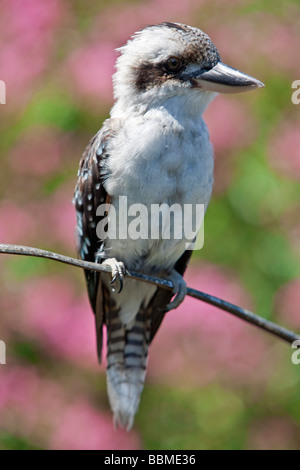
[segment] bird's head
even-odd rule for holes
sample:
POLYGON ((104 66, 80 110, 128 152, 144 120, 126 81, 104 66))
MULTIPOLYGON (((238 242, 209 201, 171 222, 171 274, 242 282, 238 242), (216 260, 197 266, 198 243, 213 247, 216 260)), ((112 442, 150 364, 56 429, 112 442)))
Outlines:
POLYGON ((235 93, 251 90, 264 85, 256 79, 222 63, 218 51, 209 37, 199 29, 178 23, 163 23, 158 25, 149 26, 138 32, 130 39, 126 45, 118 49, 121 54, 117 60, 114 78, 114 91, 115 99, 121 101, 126 107, 131 105, 145 107, 160 106, 168 103, 172 105, 180 99, 180 105, 188 107, 202 113, 211 100, 219 93, 235 93))

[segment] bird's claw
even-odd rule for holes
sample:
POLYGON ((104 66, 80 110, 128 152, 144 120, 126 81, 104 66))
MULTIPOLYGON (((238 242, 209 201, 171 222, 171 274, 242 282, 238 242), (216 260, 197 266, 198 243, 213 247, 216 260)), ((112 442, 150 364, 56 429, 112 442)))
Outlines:
MULTIPOLYGON (((126 271, 124 263, 118 261, 114 258, 108 258, 102 263, 109 266, 110 266, 112 270, 112 278, 110 282, 111 285, 115 284, 116 281, 119 280, 120 287, 117 293, 119 293, 122 291, 124 282, 123 281, 127 271, 126 271)), ((113 286, 113 291, 115 291, 115 289, 113 286)))
POLYGON ((111 285, 114 284, 117 278, 117 274, 115 274, 110 282, 111 285))
POLYGON ((172 282, 174 286, 173 293, 175 297, 166 307, 166 311, 171 311, 169 310, 175 309, 182 303, 187 293, 187 287, 186 283, 183 278, 177 271, 173 270, 170 276, 168 276, 168 279, 172 282))

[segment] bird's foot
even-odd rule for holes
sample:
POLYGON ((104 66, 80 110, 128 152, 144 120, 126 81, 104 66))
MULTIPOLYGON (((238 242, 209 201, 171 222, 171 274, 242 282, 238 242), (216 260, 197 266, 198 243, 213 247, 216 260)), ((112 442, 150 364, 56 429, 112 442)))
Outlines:
POLYGON ((185 281, 181 275, 174 269, 173 269, 171 273, 166 277, 173 283, 174 287, 173 292, 175 296, 175 297, 166 307, 166 311, 173 310, 171 309, 176 309, 183 301, 187 293, 187 285, 185 281))
MULTIPOLYGON (((122 291, 123 287, 123 283, 124 277, 127 273, 125 266, 123 262, 119 262, 116 258, 109 258, 104 260, 102 264, 105 265, 109 266, 113 269, 111 273, 112 279, 110 283, 111 285, 114 285, 118 278, 119 281, 119 285, 120 285, 118 292, 119 293, 122 291)), ((115 287, 113 286, 112 289, 114 293, 115 291, 115 287)))

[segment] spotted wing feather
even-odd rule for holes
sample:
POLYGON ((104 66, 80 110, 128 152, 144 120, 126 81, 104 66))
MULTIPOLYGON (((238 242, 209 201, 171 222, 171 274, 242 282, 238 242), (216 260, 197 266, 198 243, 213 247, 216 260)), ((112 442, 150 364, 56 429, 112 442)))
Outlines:
MULTIPOLYGON (((96 217, 97 208, 106 201, 109 196, 106 191, 104 185, 105 180, 108 176, 105 167, 105 162, 108 156, 108 148, 110 140, 115 135, 116 129, 116 121, 110 119, 105 122, 101 130, 91 139, 84 152, 80 162, 77 185, 75 190, 74 201, 77 217, 77 227, 78 249, 80 257, 84 260, 94 262, 97 260, 97 253, 101 250, 102 240, 97 237, 96 228, 102 217, 96 217)), ((85 273, 89 298, 92 307, 95 314, 96 320, 97 340, 99 361, 101 360, 102 340, 102 334, 103 324, 105 320, 105 298, 102 291, 99 287, 101 280, 101 274, 86 270, 85 273)))

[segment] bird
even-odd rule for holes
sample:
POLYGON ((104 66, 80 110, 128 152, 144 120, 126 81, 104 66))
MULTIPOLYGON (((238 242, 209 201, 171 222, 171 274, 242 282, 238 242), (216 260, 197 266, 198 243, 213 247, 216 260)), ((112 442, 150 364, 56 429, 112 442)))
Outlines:
MULTIPOLYGON (((134 423, 145 381, 149 347, 167 312, 179 306, 185 298, 187 287, 183 276, 192 253, 185 238, 165 237, 161 235, 163 219, 159 218, 156 222, 160 234, 157 238, 124 236, 119 218, 124 215, 124 197, 128 207, 143 207, 150 211, 153 205, 171 205, 201 204, 206 212, 213 188, 214 152, 202 114, 218 93, 237 93, 264 87, 262 82, 223 63, 217 49, 208 35, 198 28, 180 23, 166 22, 147 26, 132 35, 126 44, 117 50, 119 54, 113 79, 114 101, 109 117, 88 144, 80 161, 74 200, 77 217, 77 235, 79 256, 84 260, 110 266, 112 274, 85 271, 88 294, 95 318, 98 357, 101 364, 103 340, 103 329, 106 328, 107 346, 107 391, 115 425, 130 430, 134 423), (127 275, 131 270, 168 279, 174 284, 173 292, 131 278, 127 275)), ((175 221, 170 219, 171 231, 174 236, 175 221)), ((130 225, 126 213, 125 230, 130 225)))

